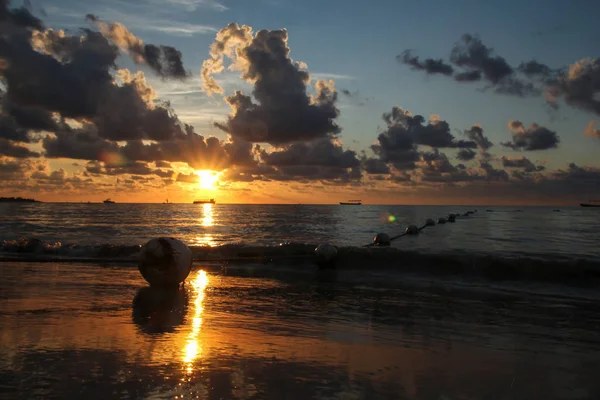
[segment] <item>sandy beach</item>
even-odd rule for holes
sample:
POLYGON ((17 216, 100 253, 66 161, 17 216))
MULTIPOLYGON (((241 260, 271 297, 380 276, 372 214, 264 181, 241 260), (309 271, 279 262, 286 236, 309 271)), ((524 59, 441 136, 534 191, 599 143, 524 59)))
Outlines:
POLYGON ((587 399, 599 398, 600 342, 596 334, 600 325, 600 308, 597 302, 583 297, 552 297, 530 292, 460 288, 443 283, 410 284, 372 279, 362 276, 299 274, 273 274, 256 267, 224 273, 217 268, 196 266, 183 290, 172 292, 149 289, 135 268, 116 265, 108 266, 65 264, 1 263, 0 336, 0 393, 2 398, 80 398, 336 399, 587 399))

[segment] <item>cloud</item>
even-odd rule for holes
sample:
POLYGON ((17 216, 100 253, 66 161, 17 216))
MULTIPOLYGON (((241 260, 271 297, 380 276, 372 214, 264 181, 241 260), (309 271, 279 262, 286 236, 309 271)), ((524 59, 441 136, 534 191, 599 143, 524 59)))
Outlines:
POLYGON ((176 181, 179 182, 189 183, 193 183, 197 184, 199 182, 199 178, 198 175, 192 172, 192 173, 187 174, 183 173, 179 173, 177 176, 176 181))
POLYGON ((397 56, 397 60, 401 63, 408 65, 415 70, 421 70, 429 74, 439 74, 449 76, 453 74, 454 70, 452 66, 446 63, 441 59, 425 59, 422 63, 417 56, 412 56, 411 50, 406 50, 401 54, 397 56))
POLYGON ((523 78, 544 77, 549 77, 555 72, 548 67, 536 61, 525 62, 516 68, 512 67, 505 58, 496 54, 493 48, 486 46, 479 37, 471 34, 464 34, 450 51, 449 62, 446 62, 442 59, 427 59, 422 62, 416 57, 412 56, 411 51, 406 51, 397 57, 400 62, 409 66, 413 69, 424 71, 428 74, 439 74, 454 78, 458 83, 481 82, 487 83, 484 89, 492 88, 496 93, 523 97, 540 95, 543 91, 538 85, 523 78))
POLYGON ((134 161, 133 162, 129 161, 119 166, 109 164, 105 162, 91 161, 86 165, 86 171, 92 174, 103 175, 122 175, 126 174, 135 175, 155 175, 164 178, 170 178, 174 176, 174 171, 151 168, 146 162, 134 161))
POLYGON ((323 179, 327 180, 338 179, 344 180, 361 179, 360 162, 355 152, 350 150, 343 150, 342 145, 331 138, 321 138, 310 142, 296 143, 269 153, 263 150, 260 152, 261 158, 265 165, 276 168, 279 174, 273 177, 276 179, 282 177, 288 178, 292 177, 302 179, 323 179))
POLYGON ((592 119, 587 125, 584 132, 586 136, 600 139, 600 129, 596 129, 597 123, 597 121, 593 120, 592 119))
POLYGON ((522 122, 517 120, 509 121, 509 128, 513 134, 512 141, 510 142, 501 143, 503 146, 511 148, 514 150, 531 151, 545 150, 558 147, 560 140, 556 132, 550 130, 533 122, 529 128, 525 128, 522 122))
POLYGON ((223 60, 226 56, 232 58, 234 68, 239 69, 244 80, 254 85, 252 94, 256 102, 240 90, 225 98, 233 111, 226 122, 214 124, 219 128, 237 138, 252 142, 280 145, 325 137, 339 132, 340 128, 335 122, 339 112, 336 106, 337 94, 332 81, 327 82, 322 80, 316 81, 314 97, 307 94, 307 85, 311 79, 309 73, 289 57, 288 34, 286 30, 262 30, 253 35, 250 27, 231 24, 218 32, 217 37, 211 48, 211 58, 203 63, 202 75, 205 89, 208 93, 223 92, 212 75, 223 70, 223 60))
POLYGON ((473 125, 470 129, 465 131, 464 133, 469 139, 475 143, 479 149, 483 151, 487 151, 494 144, 484 135, 483 130, 479 125, 473 125))
POLYGON ((161 0, 160 5, 163 6, 165 2, 171 5, 180 6, 184 8, 188 11, 194 11, 201 7, 208 8, 212 9, 216 11, 225 11, 230 9, 223 4, 213 0, 165 0, 163 3, 161 0))
POLYGON ((546 91, 546 98, 549 104, 555 108, 558 108, 558 99, 563 98, 565 102, 571 106, 600 115, 600 59, 583 58, 570 66, 567 72, 561 71, 558 76, 548 81, 546 91))
MULTIPOLYGON (((38 29, 44 29, 44 25, 42 21, 36 17, 32 15, 30 11, 25 7, 15 8, 9 9, 10 0, 0 0, 0 24, 2 23, 11 25, 15 27, 38 29)), ((2 27, 5 29, 8 27, 2 27)))
POLYGON ((426 125, 424 116, 414 115, 400 107, 394 106, 391 112, 384 113, 382 117, 387 125, 387 129, 378 135, 377 142, 371 148, 381 161, 392 165, 399 170, 412 169, 420 156, 418 150, 419 145, 434 148, 456 148, 471 149, 477 147, 477 142, 458 140, 450 133, 449 124, 445 121, 440 120, 438 116, 432 115, 426 125))
POLYGON ((471 149, 460 149, 457 154, 457 158, 462 161, 469 161, 475 158, 475 157, 477 153, 471 149))
POLYGON ((108 38, 122 50, 128 52, 136 63, 146 63, 155 73, 164 78, 173 78, 180 79, 187 78, 190 74, 185 69, 183 65, 182 55, 180 51, 171 46, 162 45, 144 44, 142 40, 133 34, 123 25, 117 22, 110 23, 101 20, 96 16, 89 14, 85 17, 98 27, 104 36, 108 38))
POLYGON ((523 156, 523 157, 519 158, 502 156, 501 159, 503 167, 508 168, 516 168, 521 169, 526 172, 537 172, 542 171, 546 168, 540 165, 536 165, 527 158, 523 156))
POLYGON ((16 144, 11 141, 4 139, 0 139, 0 155, 8 156, 12 157, 21 158, 36 157, 40 157, 40 154, 36 152, 33 152, 26 147, 21 145, 16 144))

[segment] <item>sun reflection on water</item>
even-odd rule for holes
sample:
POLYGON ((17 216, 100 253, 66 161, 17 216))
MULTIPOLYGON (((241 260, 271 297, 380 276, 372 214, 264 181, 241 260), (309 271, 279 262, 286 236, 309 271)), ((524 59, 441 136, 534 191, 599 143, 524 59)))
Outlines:
POLYGON ((194 306, 194 312, 192 320, 191 330, 183 350, 183 361, 186 367, 187 372, 190 373, 193 371, 193 363, 202 353, 202 347, 198 339, 203 320, 202 316, 204 311, 203 302, 205 295, 205 290, 209 283, 209 279, 206 271, 200 269, 191 283, 195 295, 194 306))
POLYGON ((208 203, 207 204, 203 204, 203 217, 201 221, 201 225, 207 227, 213 226, 214 224, 212 204, 208 203))

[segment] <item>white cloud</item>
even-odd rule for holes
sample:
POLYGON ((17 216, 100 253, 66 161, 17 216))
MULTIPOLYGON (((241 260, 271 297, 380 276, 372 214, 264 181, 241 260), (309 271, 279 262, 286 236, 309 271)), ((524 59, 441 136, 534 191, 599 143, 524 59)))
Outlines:
POLYGON ((357 78, 356 77, 348 75, 329 73, 310 73, 311 78, 315 80, 331 80, 329 79, 338 80, 354 80, 357 78))
POLYGON ((160 1, 160 5, 166 3, 184 7, 186 10, 193 11, 200 7, 209 8, 218 11, 225 11, 229 9, 229 8, 222 4, 216 1, 212 0, 164 0, 160 1))

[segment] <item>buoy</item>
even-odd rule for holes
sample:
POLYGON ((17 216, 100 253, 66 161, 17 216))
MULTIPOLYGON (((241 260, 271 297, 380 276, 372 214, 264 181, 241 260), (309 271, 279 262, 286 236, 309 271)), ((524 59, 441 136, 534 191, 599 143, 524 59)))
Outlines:
POLYGON ((439 218, 438 223, 439 224, 444 224, 446 223, 446 219, 444 218, 439 218))
POLYGON ((427 219, 425 225, 428 226, 433 226, 435 225, 435 221, 434 220, 430 218, 431 219, 427 219))
POLYGON ((336 264, 337 258, 337 248, 331 244, 327 243, 323 243, 316 247, 315 250, 316 262, 320 270, 321 269, 334 269, 336 264))
POLYGON ((138 269, 145 280, 152 286, 176 286, 184 281, 191 271, 192 259, 192 252, 184 243, 179 240, 172 238, 162 237, 149 240, 141 249, 138 269))
POLYGON ((415 235, 419 233, 419 229, 418 228, 416 225, 410 225, 406 228, 405 233, 408 235, 415 235))
POLYGON ((379 233, 374 237, 373 242, 375 246, 390 246, 391 241, 389 235, 385 233, 379 233))

